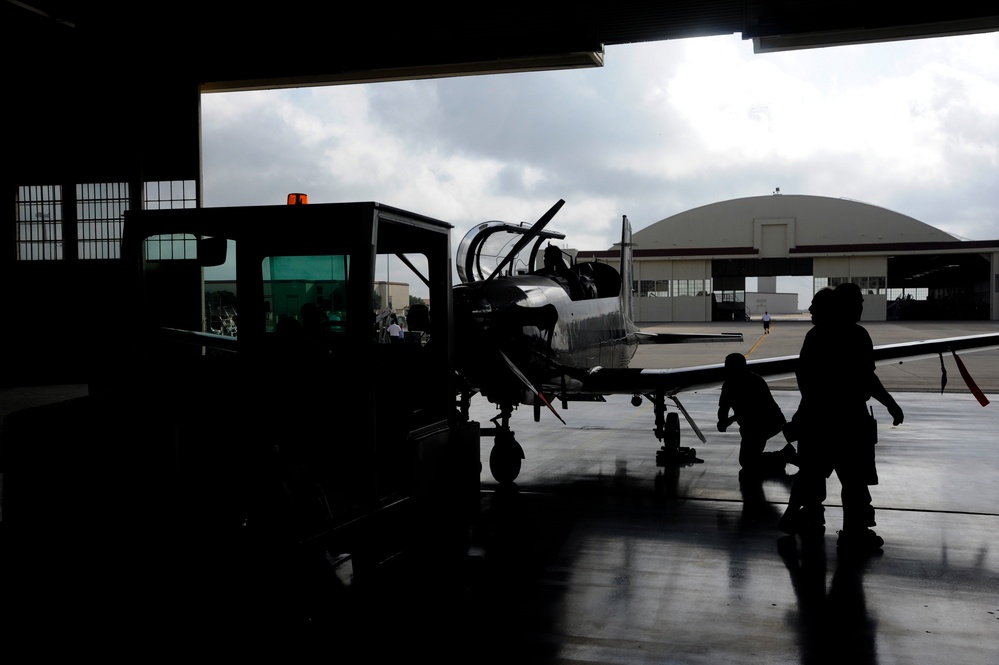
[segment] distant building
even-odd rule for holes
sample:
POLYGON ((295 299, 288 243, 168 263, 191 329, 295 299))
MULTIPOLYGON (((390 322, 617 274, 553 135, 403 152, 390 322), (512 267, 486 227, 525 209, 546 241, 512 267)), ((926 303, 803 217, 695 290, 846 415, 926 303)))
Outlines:
MULTIPOLYGON (((776 294, 776 276, 811 276, 814 290, 844 282, 856 282, 865 292, 864 320, 909 319, 999 320, 999 240, 964 241, 908 216, 879 207, 846 199, 786 194, 736 199, 711 204, 673 215, 634 233, 635 320, 645 322, 732 320, 751 314, 756 318, 761 302, 773 313, 792 309, 788 294, 776 294), (757 293, 746 294, 746 277, 758 277, 757 293)), ((579 260, 617 261, 617 248, 579 252, 579 260)))
POLYGON ((374 284, 375 290, 379 295, 381 299, 381 309, 391 307, 394 311, 401 312, 409 306, 410 285, 404 282, 386 281, 376 281, 374 284))

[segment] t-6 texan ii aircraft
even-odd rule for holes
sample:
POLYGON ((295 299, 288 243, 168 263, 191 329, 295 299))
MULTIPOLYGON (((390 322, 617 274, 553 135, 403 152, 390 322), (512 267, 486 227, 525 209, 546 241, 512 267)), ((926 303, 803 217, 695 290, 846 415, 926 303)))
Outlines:
MULTIPOLYGON (((639 344, 743 341, 740 333, 696 334, 644 333, 634 324, 632 314, 632 247, 630 222, 622 217, 621 271, 601 262, 573 263, 551 240, 563 240, 565 235, 545 228, 565 203, 561 199, 532 226, 495 221, 485 222, 469 231, 458 246, 456 267, 461 283, 453 288, 457 370, 463 382, 463 404, 479 392, 498 408, 494 429, 482 428, 482 435, 495 437, 490 457, 490 472, 499 483, 512 482, 519 474, 524 452, 510 427, 510 419, 517 404, 532 405, 536 422, 545 406, 563 423, 555 404, 566 408, 568 401, 602 401, 606 394, 629 394, 637 407, 644 397, 654 404, 656 438, 663 444, 656 457, 660 466, 697 462, 695 449, 680 446, 678 413, 666 411, 666 398, 671 400, 703 443, 706 439, 678 400, 681 392, 722 385, 724 363, 674 369, 643 369, 628 367, 639 344)), ((875 361, 881 365, 904 359, 932 358, 946 352, 999 348, 999 333, 875 346, 875 361)), ((797 356, 750 361, 750 369, 768 379, 793 377, 797 356)), ((974 382, 965 376, 974 393, 974 382)))

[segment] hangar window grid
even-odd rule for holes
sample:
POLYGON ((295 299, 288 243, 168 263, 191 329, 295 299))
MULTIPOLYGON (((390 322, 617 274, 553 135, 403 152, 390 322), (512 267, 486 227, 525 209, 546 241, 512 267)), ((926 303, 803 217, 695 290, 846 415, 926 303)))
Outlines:
POLYGON ((676 297, 685 296, 703 296, 712 292, 712 279, 681 279, 679 280, 674 280, 671 286, 673 287, 672 296, 676 297))
MULTIPOLYGON (((65 226, 75 221, 64 216, 64 206, 74 206, 74 200, 65 198, 63 185, 24 185, 18 187, 15 205, 16 259, 25 261, 46 260, 62 260, 68 258, 64 250, 65 226)), ((129 207, 128 183, 92 183, 75 185, 76 220, 78 256, 84 259, 102 259, 119 258, 123 215, 129 207)), ((143 207, 148 209, 191 208, 198 207, 197 184, 193 179, 173 181, 151 181, 143 184, 143 207)), ((194 258, 189 249, 193 243, 187 242, 176 243, 172 237, 167 243, 171 246, 158 253, 162 256, 174 258, 194 258)))
POLYGON ((834 288, 840 284, 851 282, 860 287, 863 293, 876 294, 887 293, 887 279, 883 276, 856 276, 852 277, 815 277, 813 280, 813 294, 825 288, 834 288))
POLYGON ((632 288, 634 293, 639 297, 669 297, 669 280, 634 280, 632 288))
MULTIPOLYGON (((144 183, 143 194, 143 208, 147 210, 172 209, 188 209, 197 207, 197 189, 195 180, 185 180, 183 181, 151 181, 144 183)), ((168 234, 147 238, 146 243, 146 260, 180 260, 197 258, 195 238, 188 234, 168 234)))
POLYGON ((746 297, 744 290, 723 290, 714 292, 715 301, 723 303, 745 303, 746 297))
POLYGON ((144 183, 143 206, 145 210, 172 209, 185 209, 197 207, 197 189, 195 180, 185 180, 181 181, 151 181, 144 183))
POLYGON ((712 292, 712 279, 680 279, 678 280, 633 280, 633 293, 637 293, 638 297, 669 297, 692 296, 703 296, 712 292))
POLYGON ((79 257, 83 259, 119 259, 124 213, 129 209, 129 192, 128 183, 118 183, 90 183, 76 185, 77 201, 77 225, 79 257))
POLYGON ((58 185, 19 186, 16 205, 17 225, 17 236, 16 243, 18 260, 58 260, 63 258, 62 211, 62 187, 58 185))

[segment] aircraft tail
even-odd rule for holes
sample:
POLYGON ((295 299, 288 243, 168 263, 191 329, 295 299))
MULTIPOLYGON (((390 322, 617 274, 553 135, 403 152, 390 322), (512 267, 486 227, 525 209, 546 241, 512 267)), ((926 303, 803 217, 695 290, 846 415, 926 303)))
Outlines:
POLYGON ((622 215, 622 232, 620 254, 621 294, 621 309, 627 320, 633 321, 633 270, 632 257, 633 249, 631 225, 626 215, 622 215))

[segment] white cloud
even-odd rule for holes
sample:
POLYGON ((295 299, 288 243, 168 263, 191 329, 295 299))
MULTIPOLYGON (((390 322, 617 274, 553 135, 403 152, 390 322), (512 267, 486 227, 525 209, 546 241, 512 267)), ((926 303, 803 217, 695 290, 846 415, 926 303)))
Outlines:
POLYGON ((288 191, 307 191, 314 201, 378 200, 455 223, 457 241, 471 225, 489 219, 532 222, 561 197, 568 202, 550 226, 568 234, 566 245, 588 249, 605 248, 616 242, 622 213, 638 228, 692 207, 736 197, 782 192, 849 197, 901 212, 967 238, 999 238, 999 70, 999 34, 758 55, 739 37, 702 38, 607 48, 605 68, 263 92, 205 95, 203 102, 206 203, 213 205, 279 203, 288 191))

